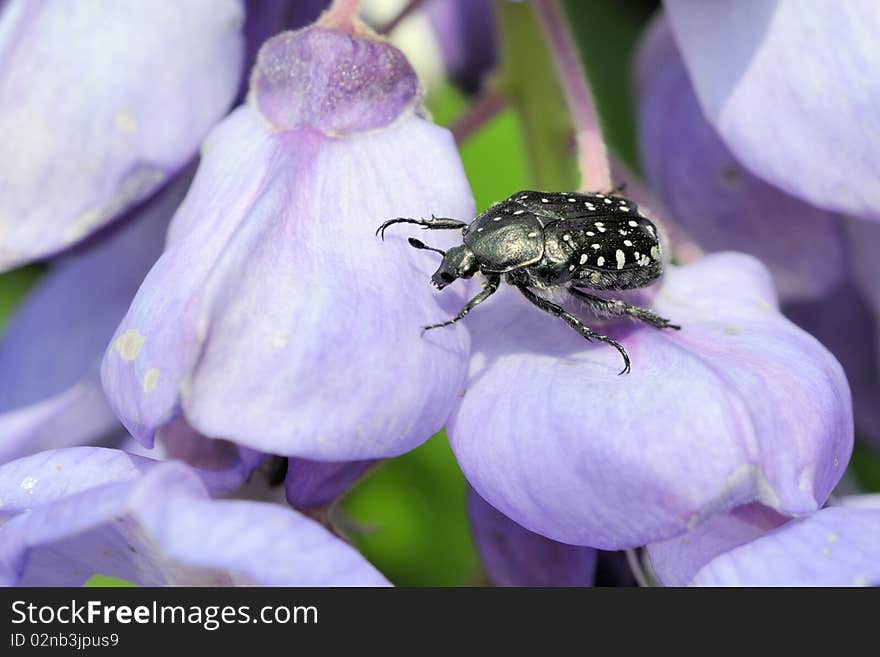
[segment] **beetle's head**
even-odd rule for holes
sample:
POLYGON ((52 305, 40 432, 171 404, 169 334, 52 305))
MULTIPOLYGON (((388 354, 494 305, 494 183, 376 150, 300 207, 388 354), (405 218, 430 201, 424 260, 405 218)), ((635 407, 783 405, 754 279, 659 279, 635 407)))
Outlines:
POLYGON ((432 283, 439 291, 458 278, 471 278, 478 270, 475 254, 467 246, 461 245, 452 248, 447 251, 438 269, 432 276, 432 283))

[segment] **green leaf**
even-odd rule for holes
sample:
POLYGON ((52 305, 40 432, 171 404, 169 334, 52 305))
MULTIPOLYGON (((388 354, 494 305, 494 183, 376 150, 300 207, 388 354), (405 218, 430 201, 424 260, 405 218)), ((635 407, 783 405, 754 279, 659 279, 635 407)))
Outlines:
POLYGON ((15 308, 35 283, 42 273, 44 268, 40 266, 27 266, 0 275, 0 335, 15 308))
POLYGON ((415 450, 385 463, 367 477, 342 500, 342 508, 352 522, 362 528, 349 537, 358 549, 395 584, 409 586, 461 586, 475 581, 479 575, 479 562, 470 534, 466 513, 466 484, 446 440, 445 433, 441 432, 415 450))
POLYGON ((565 12, 594 96, 606 143, 633 171, 640 171, 636 134, 634 83, 632 61, 638 37, 659 4, 651 0, 621 2, 617 0, 562 0, 560 4, 565 12))
POLYGON ((880 492, 880 453, 856 443, 849 466, 849 470, 855 477, 861 488, 866 492, 880 492))
POLYGON ((112 577, 103 575, 94 575, 83 584, 84 587, 136 587, 137 585, 122 579, 112 577))

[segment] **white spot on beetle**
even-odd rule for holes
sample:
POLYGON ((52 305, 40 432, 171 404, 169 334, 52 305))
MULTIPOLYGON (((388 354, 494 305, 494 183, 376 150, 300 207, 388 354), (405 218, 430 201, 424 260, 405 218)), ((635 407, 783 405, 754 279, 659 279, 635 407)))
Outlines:
POLYGON ((629 234, 629 231, 623 230, 625 229, 620 229, 619 232, 619 234, 625 236, 629 234))
POLYGON ((543 203, 547 203, 550 201, 546 198, 541 198, 541 202, 543 203))
POLYGON ((604 266, 605 260, 605 259, 603 256, 599 256, 597 260, 597 265, 601 267, 602 266, 604 266))
POLYGON ((137 358, 145 342, 145 337, 134 329, 130 329, 115 339, 114 348, 124 361, 132 361, 137 358))
POLYGON ((604 203, 609 205, 612 204, 612 200, 608 198, 606 198, 605 200, 604 198, 604 203))
POLYGON ((586 263, 588 259, 588 255, 585 253, 583 254, 582 254, 579 261, 581 265, 585 264, 586 263))
POLYGON ((656 246, 652 246, 650 252, 651 257, 656 260, 660 260, 661 255, 660 252, 659 248, 656 246))
POLYGON ((621 249, 617 249, 615 254, 616 256, 617 269, 622 269, 626 261, 625 253, 621 249))
POLYGON ((585 202, 585 205, 589 211, 593 211, 596 209, 594 204, 590 202, 585 202))
POLYGON ((629 211, 629 207, 623 204, 619 206, 619 210, 624 212, 628 212, 629 211))
POLYGON ((573 271, 575 268, 574 264, 569 266, 569 271, 573 271))
POLYGON ((586 232, 586 235, 591 237, 595 236, 595 233, 591 231, 587 231, 589 232, 586 232))
POLYGON ((636 221, 632 220, 631 219, 628 223, 629 226, 632 227, 638 227, 638 223, 636 221))
POLYGON ((564 234, 562 239, 565 241, 569 241, 571 238, 570 234, 564 234))
POLYGON ((526 211, 521 209, 520 210, 514 211, 513 214, 515 215, 519 215, 524 213, 526 211))
POLYGON ((534 232, 534 231, 527 234, 528 237, 537 237, 539 234, 539 232, 534 232))
POLYGON ((596 243, 592 243, 594 244, 591 244, 591 248, 598 250, 600 248, 600 244, 596 243))
POLYGON ((568 198, 567 200, 572 203, 576 202, 576 199, 572 197, 573 198, 568 198))
POLYGON ((500 221, 502 217, 498 216, 499 217, 494 217, 492 220, 493 222, 500 221))
MULTIPOLYGON (((629 240, 624 240, 624 245, 628 247, 632 247, 633 243, 629 240)), ((637 253, 636 256, 637 258, 637 253)))

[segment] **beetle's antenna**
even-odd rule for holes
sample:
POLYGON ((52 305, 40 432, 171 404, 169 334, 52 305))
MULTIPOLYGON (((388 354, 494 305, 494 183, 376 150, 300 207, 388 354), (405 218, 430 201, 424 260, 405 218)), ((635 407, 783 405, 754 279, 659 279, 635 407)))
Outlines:
POLYGON ((425 244, 416 238, 411 237, 407 239, 411 246, 417 249, 426 250, 432 251, 438 253, 442 256, 446 255, 445 251, 429 246, 425 244))

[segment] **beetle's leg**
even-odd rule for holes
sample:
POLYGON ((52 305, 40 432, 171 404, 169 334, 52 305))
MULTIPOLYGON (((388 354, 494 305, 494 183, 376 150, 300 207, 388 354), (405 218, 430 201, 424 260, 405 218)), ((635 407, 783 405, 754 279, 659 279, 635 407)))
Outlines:
POLYGON ((428 330, 450 325, 461 320, 475 307, 484 301, 490 296, 497 291, 500 283, 500 275, 494 275, 488 277, 481 291, 465 305, 455 317, 445 322, 427 326, 422 328, 422 333, 428 330))
POLYGON ((384 239, 384 232, 390 225, 398 223, 408 223, 422 226, 425 229, 460 229, 466 227, 468 223, 456 219, 446 218, 439 218, 432 215, 431 219, 398 218, 387 220, 380 225, 375 234, 384 239))
POLYGON ((578 288, 572 286, 567 289, 575 297, 585 302, 592 312, 602 318, 619 317, 625 315, 648 324, 659 329, 667 328, 680 330, 681 326, 670 323, 670 320, 661 317, 651 310, 628 304, 619 300, 607 299, 589 294, 578 288))
POLYGON ((535 294, 524 285, 516 285, 521 293, 532 303, 544 311, 556 317, 560 318, 589 341, 596 340, 610 345, 617 349, 624 361, 624 367, 619 374, 629 373, 630 369, 630 360, 624 347, 616 341, 606 336, 596 333, 583 324, 580 320, 557 305, 535 294))
POLYGON ((427 245, 415 238, 408 238, 408 242, 413 248, 432 251, 438 253, 443 256, 447 253, 444 251, 427 245))

